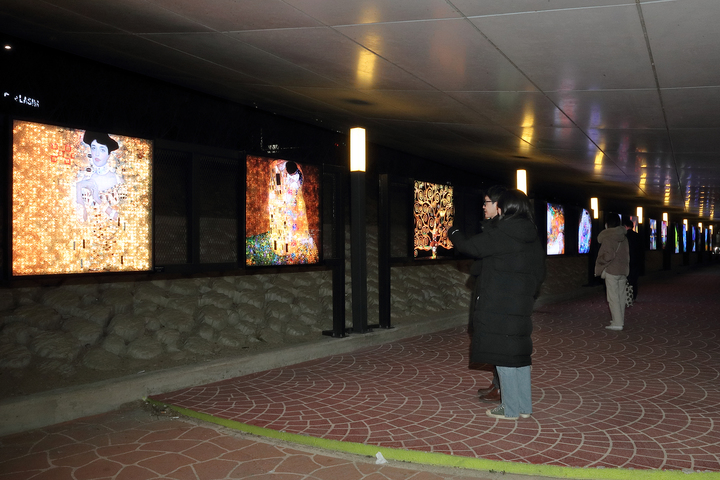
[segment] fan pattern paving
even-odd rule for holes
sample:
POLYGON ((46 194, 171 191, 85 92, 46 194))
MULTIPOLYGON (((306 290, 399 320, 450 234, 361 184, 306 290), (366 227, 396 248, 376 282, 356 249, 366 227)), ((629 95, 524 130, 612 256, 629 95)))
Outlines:
POLYGON ((720 301, 720 269, 713 267, 643 284, 637 303, 626 312, 625 331, 606 331, 610 316, 603 294, 539 307, 534 312, 533 418, 516 421, 494 420, 484 414, 489 405, 478 402, 475 391, 489 383, 489 372, 467 368, 469 339, 461 327, 331 357, 158 396, 157 400, 230 420, 286 432, 343 441, 496 460, 575 467, 617 467, 641 469, 665 469, 720 470, 720 439, 715 424, 720 398, 720 324, 715 320, 720 301))

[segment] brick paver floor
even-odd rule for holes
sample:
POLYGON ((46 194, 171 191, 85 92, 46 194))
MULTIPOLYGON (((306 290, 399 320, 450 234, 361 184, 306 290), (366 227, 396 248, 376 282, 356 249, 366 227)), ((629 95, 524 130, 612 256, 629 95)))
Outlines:
POLYGON ((467 369, 469 340, 461 327, 304 363, 158 396, 159 401, 248 425, 320 438, 395 448, 505 461, 571 467, 720 471, 720 431, 716 425, 720 412, 720 268, 712 266, 642 285, 637 303, 626 312, 626 328, 621 332, 607 330, 609 311, 603 294, 539 307, 535 313, 533 371, 534 417, 517 421, 495 420, 485 415, 486 405, 476 400, 476 389, 488 385, 489 374, 467 369))
POLYGON ((210 424, 203 424, 190 419, 173 417, 172 412, 154 412, 143 406, 136 404, 115 412, 82 419, 30 432, 3 437, 0 441, 0 480, 7 480, 110 480, 140 480, 163 479, 188 480, 243 479, 266 480, 456 480, 475 478, 494 479, 499 475, 455 469, 437 468, 392 462, 382 465, 375 464, 376 459, 352 455, 339 454, 257 437, 210 424))
MULTIPOLYGON (((450 454, 451 458, 487 459, 548 468, 580 467, 589 474, 572 478, 602 478, 602 469, 620 467, 632 477, 632 471, 658 469, 681 472, 720 472, 720 432, 716 424, 720 411, 720 267, 713 266, 642 284, 639 301, 627 311, 625 331, 605 330, 610 315, 602 294, 540 307, 534 314, 536 352, 533 358, 534 416, 516 421, 493 420, 485 415, 486 406, 476 400, 475 389, 488 385, 489 373, 467 369, 468 338, 460 327, 344 354, 158 396, 156 400, 248 425, 330 441, 338 441, 413 452, 450 454)), ((0 438, 0 480, 21 479, 251 479, 411 479, 510 478, 499 472, 458 470, 399 463, 376 465, 373 458, 332 452, 248 434, 137 405, 132 408, 0 438)))

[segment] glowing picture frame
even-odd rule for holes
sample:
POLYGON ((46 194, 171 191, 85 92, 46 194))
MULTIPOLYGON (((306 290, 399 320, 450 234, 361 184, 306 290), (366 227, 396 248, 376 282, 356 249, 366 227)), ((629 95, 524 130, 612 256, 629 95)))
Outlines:
POLYGON ((565 236, 564 232, 565 228, 565 219, 564 208, 560 205, 547 203, 547 255, 559 255, 565 253, 565 236))
POLYGON ((414 185, 414 197, 413 206, 414 228, 413 253, 415 258, 429 257, 433 259, 448 254, 454 246, 448 237, 448 227, 453 224, 455 210, 453 192, 453 187, 449 185, 438 184, 415 180, 414 185))
POLYGON ((272 266, 306 264, 320 263, 321 231, 320 202, 320 188, 321 176, 319 167, 286 160, 252 156, 247 156, 246 201, 245 262, 247 266, 272 266))
POLYGON ((151 196, 153 145, 150 140, 23 121, 13 121, 12 215, 12 254, 11 271, 14 276, 106 272, 145 271, 151 269, 151 196))
POLYGON ((578 231, 578 254, 585 254, 590 252, 592 229, 592 220, 590 212, 586 209, 582 209, 578 231))
POLYGON ((649 222, 649 250, 657 250, 657 221, 654 219, 649 219, 648 224, 649 222))

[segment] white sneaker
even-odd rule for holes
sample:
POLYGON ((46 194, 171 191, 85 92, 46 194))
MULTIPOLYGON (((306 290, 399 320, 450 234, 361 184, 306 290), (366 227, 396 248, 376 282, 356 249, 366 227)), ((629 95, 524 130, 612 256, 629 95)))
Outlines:
POLYGON ((533 414, 525 413, 520 413, 519 416, 524 419, 530 418, 532 415, 533 414))
POLYGON ((619 331, 623 330, 623 326, 609 325, 604 328, 611 330, 618 331, 619 331))

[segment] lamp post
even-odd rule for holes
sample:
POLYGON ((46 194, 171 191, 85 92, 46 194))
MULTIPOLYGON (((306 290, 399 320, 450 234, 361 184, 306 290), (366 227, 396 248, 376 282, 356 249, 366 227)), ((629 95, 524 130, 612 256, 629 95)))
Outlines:
POLYGON ((517 172, 517 189, 521 191, 527 195, 528 191, 527 184, 527 173, 525 169, 518 169, 517 172))
POLYGON ((357 127, 350 130, 350 170, 351 194, 350 198, 351 204, 351 277, 353 333, 366 333, 370 331, 367 324, 367 272, 366 249, 366 198, 365 183, 366 155, 366 133, 364 128, 357 127))
POLYGON ((599 219, 599 211, 598 198, 596 197, 592 197, 591 200, 591 209, 593 212, 593 219, 599 219))

